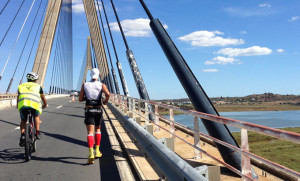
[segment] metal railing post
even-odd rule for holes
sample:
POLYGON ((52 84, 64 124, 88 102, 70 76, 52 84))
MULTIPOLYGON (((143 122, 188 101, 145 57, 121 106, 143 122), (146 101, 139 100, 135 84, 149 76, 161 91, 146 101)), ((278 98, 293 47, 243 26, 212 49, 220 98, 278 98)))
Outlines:
POLYGON ((155 105, 155 129, 156 133, 158 131, 160 131, 160 127, 158 126, 159 124, 158 110, 158 105, 155 105))
POLYGON ((175 139, 175 131, 174 116, 173 109, 169 109, 170 115, 170 137, 175 139))
MULTIPOLYGON (((199 121, 198 117, 195 116, 194 119, 194 146, 197 147, 201 148, 199 147, 201 147, 200 139, 199 130, 200 132, 199 127, 199 121)), ((195 147, 194 151, 194 159, 202 158, 202 156, 201 152, 197 149, 195 147)))
MULTIPOLYGON (((251 177, 251 168, 250 157, 247 155, 242 153, 241 158, 241 162, 242 174, 247 176, 250 177, 251 177)), ((248 137, 247 129, 241 129, 241 148, 244 152, 245 151, 249 152, 248 137)), ((243 181, 247 181, 248 179, 248 178, 243 176, 242 179, 243 181)))
POLYGON ((145 124, 148 125, 149 123, 149 115, 148 106, 148 102, 145 102, 145 124))
POLYGON ((131 111, 132 111, 132 99, 130 98, 128 98, 128 110, 131 111))
POLYGON ((133 118, 135 118, 136 114, 136 109, 135 100, 133 97, 132 102, 132 106, 133 118))
POLYGON ((127 110, 128 107, 127 102, 127 98, 128 97, 124 96, 124 110, 127 110))
POLYGON ((121 100, 122 96, 121 98, 121 95, 118 95, 118 100, 120 109, 122 110, 123 109, 122 105, 123 107, 121 100))
POLYGON ((139 117, 141 117, 141 101, 138 101, 138 107, 139 117))

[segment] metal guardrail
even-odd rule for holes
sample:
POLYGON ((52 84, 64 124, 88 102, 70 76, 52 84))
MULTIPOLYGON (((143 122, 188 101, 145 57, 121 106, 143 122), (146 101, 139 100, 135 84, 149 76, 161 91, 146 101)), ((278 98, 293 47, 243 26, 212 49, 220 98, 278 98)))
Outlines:
POLYGON ((108 106, 114 114, 116 114, 119 119, 123 124, 126 130, 132 134, 140 145, 144 148, 145 151, 148 155, 156 164, 160 169, 165 176, 170 180, 191 180, 208 181, 208 179, 201 175, 203 171, 204 173, 207 169, 206 165, 199 169, 199 171, 191 166, 185 161, 172 151, 160 142, 153 136, 142 127, 136 123, 133 119, 124 114, 121 110, 112 104, 108 104, 108 106))
POLYGON ((146 121, 145 124, 149 124, 150 120, 148 119, 148 115, 152 113, 155 117, 155 120, 152 122, 155 126, 155 131, 162 129, 170 133, 170 137, 177 138, 183 141, 195 149, 194 154, 194 158, 200 158, 202 153, 215 160, 234 172, 239 175, 245 180, 256 180, 251 177, 251 167, 250 158, 257 160, 277 170, 279 170, 295 178, 300 179, 300 173, 278 164, 258 156, 250 152, 249 153, 248 136, 248 131, 253 131, 262 134, 274 137, 279 139, 288 141, 300 144, 300 134, 276 129, 254 124, 241 121, 208 114, 194 111, 190 110, 185 110, 174 106, 168 105, 153 101, 148 101, 125 96, 121 95, 113 95, 111 101, 113 103, 118 106, 122 110, 127 110, 133 112, 134 116, 144 117, 146 121), (214 138, 199 131, 199 118, 205 119, 224 124, 230 125, 236 127, 241 128, 241 148, 239 148, 214 138), (201 149, 200 144, 200 136, 206 138, 210 139, 224 146, 229 147, 233 149, 241 154, 242 161, 241 165, 242 170, 241 171, 235 168, 220 160, 212 155, 201 149), (175 110, 194 117, 194 129, 189 128, 179 123, 175 122, 173 111, 175 110), (194 132, 194 145, 181 138, 175 135, 175 125, 178 125, 194 132), (170 115, 169 119, 163 116, 159 115, 158 111, 158 107, 161 107, 169 109, 170 115), (164 119, 169 121, 170 125, 170 130, 165 129, 159 125, 159 119, 164 119), (144 109, 151 105, 155 107, 155 112, 151 112, 147 109, 144 109))
POLYGON ((0 100, 3 99, 13 99, 17 98, 17 93, 4 93, 0 92, 0 100))

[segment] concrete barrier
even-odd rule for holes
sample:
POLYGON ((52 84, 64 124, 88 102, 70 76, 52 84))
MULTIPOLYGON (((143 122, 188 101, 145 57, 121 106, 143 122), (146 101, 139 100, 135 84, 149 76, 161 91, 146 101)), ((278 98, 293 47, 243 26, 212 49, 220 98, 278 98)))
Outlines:
MULTIPOLYGON (((5 99, 1 100, 0 98, 0 110, 12 107, 15 107, 17 104, 17 100, 15 99, 5 99)), ((64 94, 60 95, 48 95, 44 96, 46 97, 46 100, 57 98, 64 97, 69 97, 69 95, 67 94, 64 94)))

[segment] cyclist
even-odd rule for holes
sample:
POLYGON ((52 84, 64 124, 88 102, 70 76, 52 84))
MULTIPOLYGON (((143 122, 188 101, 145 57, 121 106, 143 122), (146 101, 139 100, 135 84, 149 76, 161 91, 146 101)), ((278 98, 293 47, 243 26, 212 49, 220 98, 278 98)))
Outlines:
POLYGON ((100 145, 101 137, 101 122, 100 122, 102 118, 102 104, 101 100, 102 94, 103 92, 105 95, 105 99, 103 102, 104 105, 106 105, 108 101, 110 96, 110 92, 108 91, 107 86, 99 81, 98 82, 99 74, 99 69, 95 68, 91 70, 91 74, 92 80, 83 84, 79 95, 79 102, 82 102, 86 100, 85 111, 85 118, 84 122, 86 125, 88 135, 87 138, 89 153, 88 164, 93 164, 94 162, 95 157, 99 159, 102 155, 102 154, 99 149, 100 145), (96 147, 95 148, 95 155, 93 148, 95 143, 96 147))
POLYGON ((39 129, 40 121, 40 117, 39 117, 42 112, 42 108, 46 108, 47 106, 47 102, 45 96, 44 96, 42 87, 38 84, 35 82, 38 80, 38 76, 35 72, 31 72, 27 74, 27 82, 22 84, 18 87, 17 107, 20 113, 21 120, 20 124, 21 136, 19 144, 22 147, 26 146, 25 145, 25 133, 26 119, 28 114, 28 110, 31 110, 31 112, 35 119, 34 118, 36 130, 36 137, 37 139, 41 139, 41 135, 39 129), (39 100, 42 100, 43 104, 43 106, 41 106, 41 101, 39 100))

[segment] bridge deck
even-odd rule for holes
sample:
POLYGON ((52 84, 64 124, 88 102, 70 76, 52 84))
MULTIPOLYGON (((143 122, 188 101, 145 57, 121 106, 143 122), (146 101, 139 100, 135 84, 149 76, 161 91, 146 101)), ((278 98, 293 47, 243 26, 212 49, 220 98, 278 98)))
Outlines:
MULTIPOLYGON (((41 129, 43 136, 42 140, 38 141, 38 145, 37 152, 33 154, 31 162, 23 162, 24 149, 18 146, 19 136, 19 116, 16 108, 7 108, 0 111, 0 180, 94 180, 132 180, 136 179, 145 180, 159 180, 161 175, 149 158, 144 155, 139 145, 132 140, 109 109, 106 107, 110 121, 105 114, 102 130, 101 150, 103 154, 102 158, 95 161, 95 164, 91 165, 86 164, 88 153, 86 139, 86 129, 83 123, 84 115, 82 103, 75 102, 70 102, 71 98, 49 99, 49 106, 42 114, 42 120, 41 129), (130 161, 138 172, 134 178, 127 161, 125 157, 125 153, 127 154, 130 161), (125 151, 124 153, 119 144, 119 140, 125 151), (118 141, 115 133, 115 131, 118 135, 118 141)), ((221 165, 204 155, 202 159, 193 160, 193 149, 176 138, 175 145, 175 152, 194 167, 204 164, 211 165, 221 165)), ((225 168, 221 166, 221 180, 241 180, 241 178, 235 176, 225 168)), ((215 156, 219 155, 218 150, 208 144, 201 148, 215 156)), ((176 133, 191 143, 193 143, 193 137, 189 136, 185 133, 177 130, 176 133)), ((261 170, 255 168, 261 180, 280 180, 270 175, 264 178, 261 174, 261 170)), ((169 133, 162 131, 153 133, 158 138, 169 137, 169 133)), ((161 122, 162 126, 168 129, 168 125, 161 122)), ((221 159, 221 155, 216 157, 221 159)))
MULTIPOLYGON (((118 168, 115 160, 116 153, 111 149, 116 149, 117 145, 111 145, 109 138, 109 129, 106 129, 108 120, 104 120, 102 132, 102 144, 101 149, 103 156, 100 160, 96 160, 94 165, 87 165, 87 160, 88 152, 86 140, 87 135, 85 126, 83 122, 84 117, 83 104, 70 102, 71 98, 49 99, 49 107, 43 111, 41 129, 43 135, 42 140, 37 141, 37 152, 33 154, 31 162, 24 162, 24 148, 18 147, 19 139, 19 115, 16 108, 9 108, 0 110, 0 180, 121 180, 118 168)), ((118 155, 119 162, 123 156, 118 155)), ((122 166, 122 170, 127 169, 122 166)))

